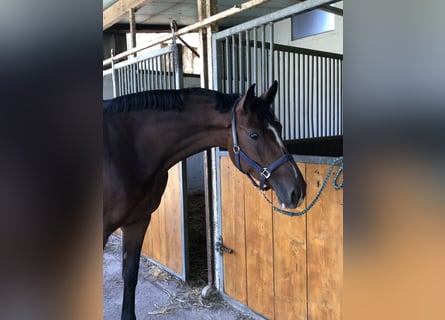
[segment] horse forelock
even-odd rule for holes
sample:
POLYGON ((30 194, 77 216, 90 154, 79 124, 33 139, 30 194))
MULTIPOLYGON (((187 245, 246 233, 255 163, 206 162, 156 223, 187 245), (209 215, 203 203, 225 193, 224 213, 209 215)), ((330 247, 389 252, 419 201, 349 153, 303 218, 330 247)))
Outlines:
POLYGON ((265 103, 259 98, 255 97, 255 99, 248 105, 247 110, 248 114, 254 117, 264 124, 265 126, 274 122, 277 121, 273 108, 269 105, 265 103))

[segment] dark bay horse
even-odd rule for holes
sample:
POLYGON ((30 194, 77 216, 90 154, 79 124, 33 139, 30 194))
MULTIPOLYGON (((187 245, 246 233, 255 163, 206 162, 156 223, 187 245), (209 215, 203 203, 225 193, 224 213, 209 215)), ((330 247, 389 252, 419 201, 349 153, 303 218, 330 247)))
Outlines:
POLYGON ((254 93, 254 84, 242 97, 199 88, 194 88, 175 90, 157 90, 128 95, 104 101, 103 126, 103 240, 104 247, 110 234, 120 227, 123 234, 123 258, 122 273, 124 284, 122 319, 135 319, 134 305, 141 246, 153 211, 159 206, 168 178, 168 169, 187 157, 210 147, 219 146, 227 149, 234 164, 251 179, 254 185, 262 189, 273 188, 282 206, 288 208, 295 208, 300 205, 306 193, 306 185, 298 168, 286 150, 281 138, 281 127, 270 106, 277 92, 277 81, 258 98, 254 93))

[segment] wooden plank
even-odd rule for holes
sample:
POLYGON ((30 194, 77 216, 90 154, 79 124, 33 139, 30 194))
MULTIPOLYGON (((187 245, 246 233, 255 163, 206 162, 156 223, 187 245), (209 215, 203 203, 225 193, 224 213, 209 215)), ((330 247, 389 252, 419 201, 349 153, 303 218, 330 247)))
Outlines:
POLYGON ((150 224, 148 228, 145 236, 142 250, 142 254, 160 263, 175 272, 181 275, 183 274, 182 259, 183 255, 182 248, 182 226, 180 200, 180 163, 169 169, 169 179, 159 207, 152 215, 150 224))
MULTIPOLYGON (((307 233, 308 237, 307 241, 308 295, 308 319, 342 319, 341 302, 342 304, 343 260, 343 190, 336 191, 333 187, 330 180, 317 203, 307 215, 307 233)), ((321 184, 326 175, 329 165, 311 164, 307 164, 306 168, 308 201, 312 200, 318 191, 321 184)))
POLYGON ((244 210, 244 179, 241 173, 236 170, 228 157, 223 157, 221 160, 221 196, 222 218, 222 234, 223 242, 225 246, 234 250, 233 254, 223 254, 224 282, 224 291, 227 295, 244 304, 247 304, 246 275, 245 229, 244 210))
MULTIPOLYGON (((247 305, 256 312, 270 319, 274 318, 274 294, 273 271, 273 244, 272 207, 262 198, 257 189, 253 187, 247 177, 243 177, 244 179, 246 239, 247 284, 247 305)), ((272 196, 272 191, 265 192, 269 198, 272 196)))
POLYGON ((164 199, 165 215, 165 230, 166 234, 165 241, 165 258, 169 268, 179 274, 183 274, 182 262, 183 258, 182 245, 182 226, 183 224, 181 218, 181 189, 180 168, 181 164, 177 164, 172 168, 167 187, 169 188, 164 199))
MULTIPOLYGON (((274 257, 274 274, 275 296, 275 319, 289 319, 302 320, 307 318, 307 288, 306 247, 306 215, 295 217, 290 217, 278 212, 274 212, 273 217, 274 257)), ((305 176, 305 163, 297 163, 304 178, 305 176)), ((279 207, 279 204, 274 193, 274 204, 279 207)), ((303 210, 305 206, 290 211, 297 212, 303 210)))

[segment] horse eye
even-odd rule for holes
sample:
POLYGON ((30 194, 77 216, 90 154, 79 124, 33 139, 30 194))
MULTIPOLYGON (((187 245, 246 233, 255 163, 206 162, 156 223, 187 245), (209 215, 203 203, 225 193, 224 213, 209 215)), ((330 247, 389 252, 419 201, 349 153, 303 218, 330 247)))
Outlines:
POLYGON ((254 140, 257 140, 259 136, 258 133, 254 132, 250 133, 250 138, 254 140))

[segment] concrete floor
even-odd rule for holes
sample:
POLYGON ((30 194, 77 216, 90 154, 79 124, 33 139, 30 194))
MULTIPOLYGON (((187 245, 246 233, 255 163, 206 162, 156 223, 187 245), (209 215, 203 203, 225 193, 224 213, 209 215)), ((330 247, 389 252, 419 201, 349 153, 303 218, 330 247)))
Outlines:
MULTIPOLYGON (((136 291, 136 316, 138 320, 155 319, 167 320, 172 319, 190 319, 247 320, 254 319, 234 308, 216 295, 205 301, 200 295, 202 288, 206 285, 203 281, 187 284, 167 273, 144 259, 141 259, 138 284, 136 291)), ((123 282, 121 276, 121 254, 120 239, 115 236, 111 236, 104 251, 103 260, 103 292, 104 296, 103 315, 103 320, 111 320, 120 319, 123 282)))

